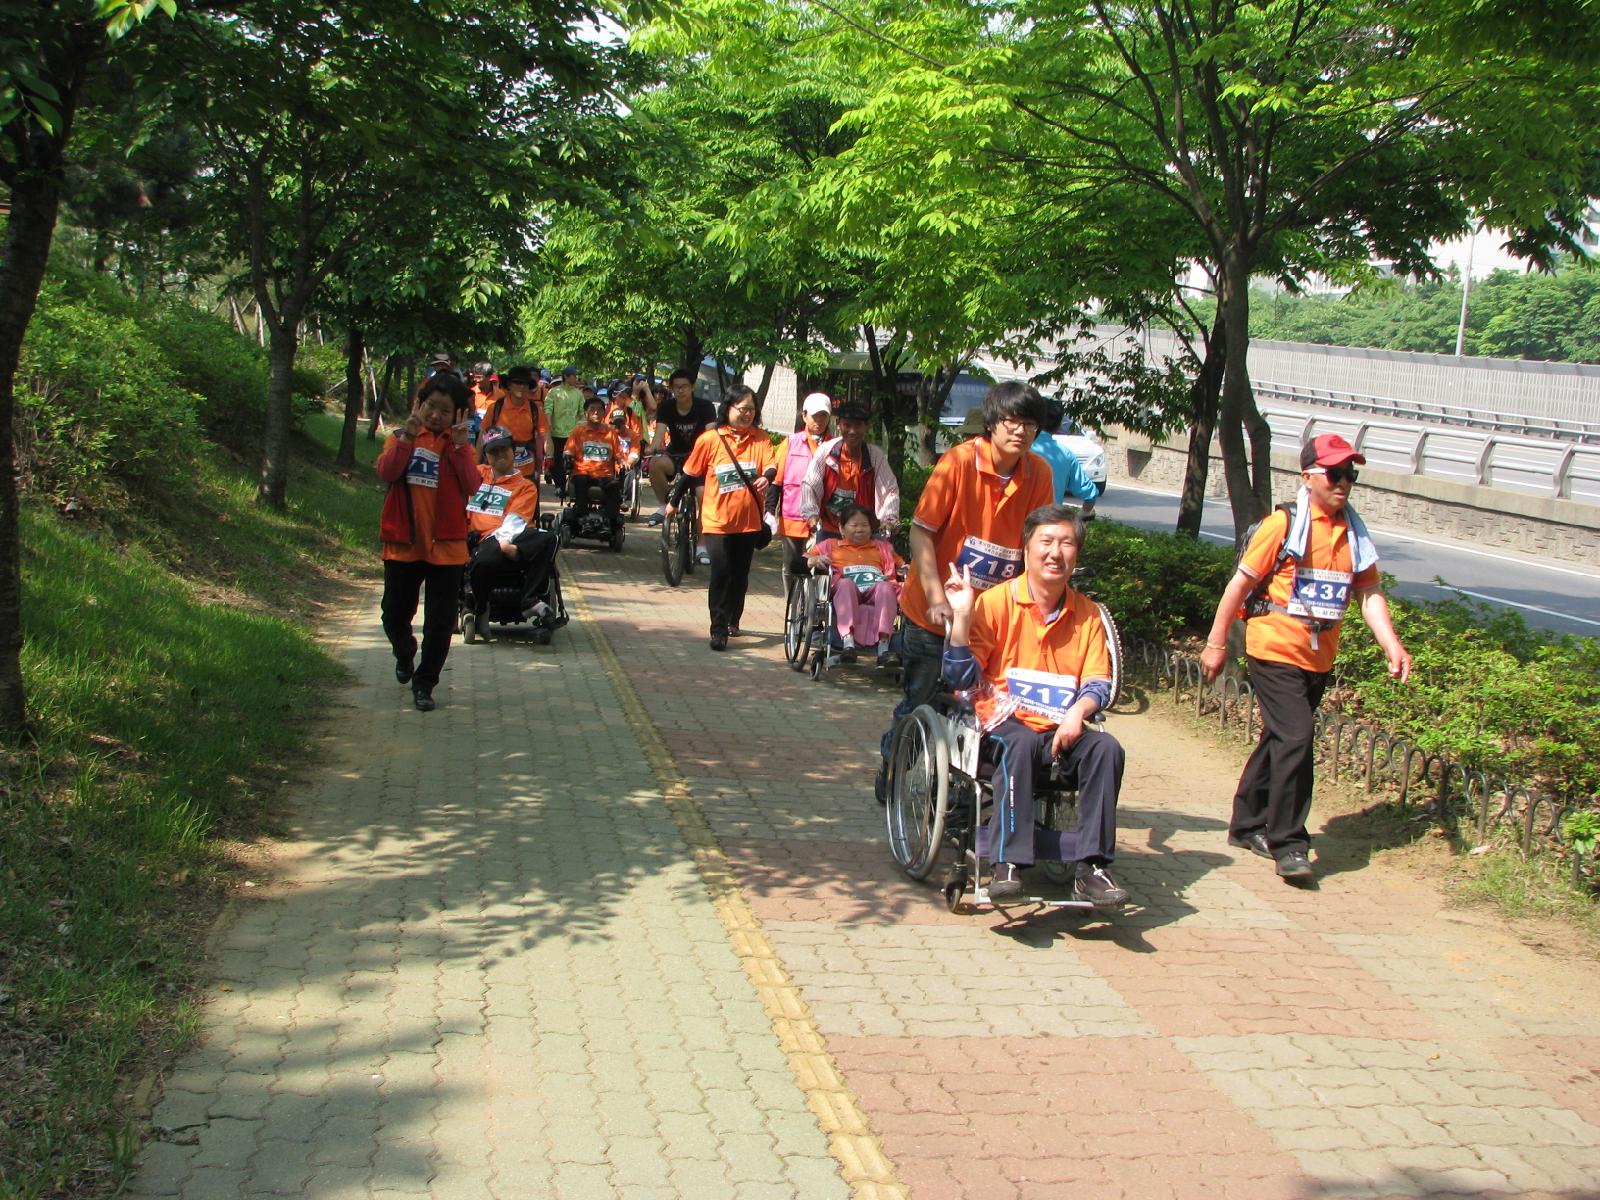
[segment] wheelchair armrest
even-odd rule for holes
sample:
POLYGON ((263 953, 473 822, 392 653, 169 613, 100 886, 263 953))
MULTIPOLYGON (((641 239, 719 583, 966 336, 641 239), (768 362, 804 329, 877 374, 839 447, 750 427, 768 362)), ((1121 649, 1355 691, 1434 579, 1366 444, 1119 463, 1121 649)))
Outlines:
POLYGON ((977 719, 975 707, 970 700, 953 692, 941 692, 934 698, 932 705, 941 715, 957 720, 969 721, 976 724, 977 719))

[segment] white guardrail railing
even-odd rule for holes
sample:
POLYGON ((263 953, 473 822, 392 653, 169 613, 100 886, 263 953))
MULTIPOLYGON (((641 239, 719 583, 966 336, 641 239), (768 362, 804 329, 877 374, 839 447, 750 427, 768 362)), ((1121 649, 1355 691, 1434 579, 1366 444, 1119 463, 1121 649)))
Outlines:
POLYGON ((1431 422, 1536 438, 1545 438, 1600 446, 1600 423, 1488 411, 1472 407, 1339 391, 1329 389, 1252 380, 1253 390, 1260 396, 1416 421, 1431 422))
MULTIPOLYGON (((1428 426, 1368 419, 1353 411, 1314 412, 1259 403, 1260 411, 1271 426, 1273 449, 1293 453, 1317 433, 1341 433, 1375 467, 1480 486, 1600 505, 1600 444, 1514 436, 1448 425, 1428 426)), ((1254 383, 1259 399, 1282 394, 1269 384, 1254 383)), ((1295 397, 1312 404, 1310 397, 1295 397)))

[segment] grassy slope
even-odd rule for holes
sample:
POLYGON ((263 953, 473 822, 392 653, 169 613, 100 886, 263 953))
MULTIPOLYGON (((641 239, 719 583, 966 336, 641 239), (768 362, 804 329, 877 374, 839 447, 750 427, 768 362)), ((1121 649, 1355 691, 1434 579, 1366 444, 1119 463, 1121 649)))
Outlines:
POLYGON ((25 670, 38 744, 0 762, 0 1196, 87 1196, 113 1189, 136 1147, 127 1127, 130 1085, 150 1062, 180 1046, 196 1027, 190 996, 202 937, 233 875, 223 838, 249 839, 269 811, 279 767, 300 759, 338 667, 315 640, 309 620, 373 569, 378 491, 371 479, 369 443, 360 442, 364 468, 345 476, 330 470, 334 420, 314 418, 291 484, 291 511, 276 515, 254 507, 252 465, 217 453, 171 496, 130 501, 102 524, 32 509, 23 513, 25 670))

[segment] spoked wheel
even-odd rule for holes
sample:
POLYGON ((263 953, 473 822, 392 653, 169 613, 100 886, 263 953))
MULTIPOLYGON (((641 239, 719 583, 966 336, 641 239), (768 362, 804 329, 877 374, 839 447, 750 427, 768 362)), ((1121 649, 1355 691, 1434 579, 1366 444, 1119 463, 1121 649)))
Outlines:
POLYGON ((1109 709, 1115 706, 1119 699, 1124 677, 1123 668, 1123 649, 1118 628, 1114 619, 1106 605, 1097 602, 1096 606, 1104 630, 1111 673, 1109 709))
POLYGON ((685 558, 682 552, 683 524, 680 518, 680 513, 663 522, 661 541, 662 568, 668 586, 677 587, 682 581, 685 569, 685 558))
POLYGON ((940 851, 948 808, 949 752, 943 729, 943 720, 931 706, 922 705, 900 721, 895 728, 890 751, 886 815, 890 847, 896 861, 912 879, 924 879, 934 865, 940 851))
POLYGON ((786 659, 792 670, 801 671, 807 664, 811 641, 811 624, 809 620, 809 607, 806 580, 797 580, 790 593, 786 607, 784 645, 786 659))

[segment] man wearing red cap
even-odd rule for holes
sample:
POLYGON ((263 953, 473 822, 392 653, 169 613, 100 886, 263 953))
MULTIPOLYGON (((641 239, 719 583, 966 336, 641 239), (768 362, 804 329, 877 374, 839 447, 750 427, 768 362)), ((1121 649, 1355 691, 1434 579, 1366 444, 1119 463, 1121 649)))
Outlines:
POLYGON ((1346 606, 1354 593, 1362 615, 1387 658, 1390 675, 1404 683, 1409 677, 1412 660, 1395 632, 1386 600, 1378 588, 1377 553, 1364 525, 1347 500, 1365 458, 1338 434, 1323 434, 1301 448, 1302 484, 1294 506, 1280 506, 1258 526, 1222 596, 1201 660, 1206 679, 1214 680, 1226 662, 1228 633, 1235 618, 1246 618, 1246 650, 1251 684, 1262 709, 1262 733, 1238 783, 1228 837, 1229 844, 1275 860, 1279 876, 1292 881, 1312 878, 1307 827, 1314 781, 1314 714, 1331 675, 1346 606))

